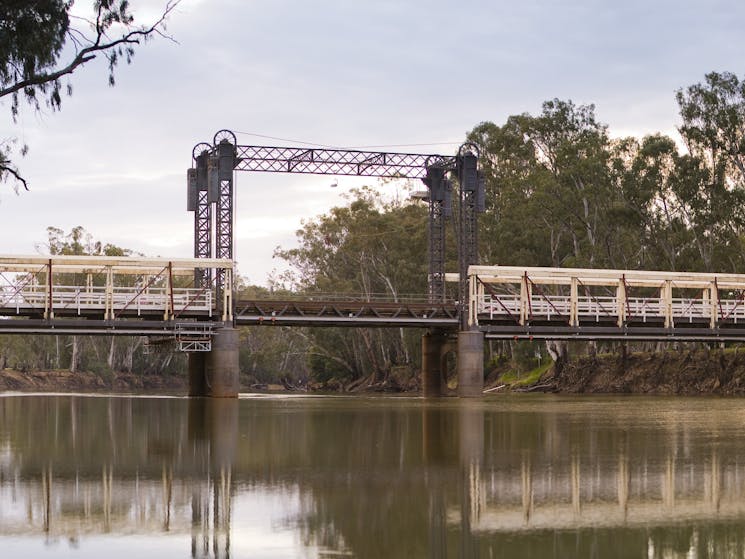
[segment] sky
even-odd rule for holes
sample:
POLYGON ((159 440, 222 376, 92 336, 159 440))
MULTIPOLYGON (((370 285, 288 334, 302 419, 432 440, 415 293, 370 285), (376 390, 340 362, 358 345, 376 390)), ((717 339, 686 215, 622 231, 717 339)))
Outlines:
MULTIPOLYGON (((0 254, 45 254, 46 227, 84 227, 97 239, 152 256, 189 257, 193 254, 193 214, 186 211, 186 174, 193 146, 223 129, 235 130, 239 144, 296 145, 299 141, 343 147, 375 146, 392 151, 453 154, 472 128, 484 120, 502 124, 510 114, 539 113, 543 101, 555 98, 596 105, 596 114, 614 137, 662 132, 677 137, 678 115, 674 92, 703 80, 708 71, 729 71, 745 77, 744 3, 733 0, 457 0, 182 0, 169 18, 167 30, 176 42, 158 38, 139 47, 132 63, 116 69, 116 87, 109 87, 105 62, 96 60, 72 75, 73 96, 64 98, 61 112, 23 110, 14 124, 8 101, 1 103, 6 119, 1 138, 29 146, 28 155, 15 161, 31 187, 16 194, 9 184, 0 184, 0 254)), ((288 266, 272 256, 276 247, 295 247, 295 233, 301 223, 345 202, 344 193, 361 184, 377 185, 374 180, 339 177, 335 188, 331 177, 242 173, 236 175, 235 256, 240 274, 259 286, 288 266)), ((157 18, 166 0, 130 0, 136 22, 146 24, 157 18)), ((88 14, 93 1, 76 0, 75 13, 88 14)))

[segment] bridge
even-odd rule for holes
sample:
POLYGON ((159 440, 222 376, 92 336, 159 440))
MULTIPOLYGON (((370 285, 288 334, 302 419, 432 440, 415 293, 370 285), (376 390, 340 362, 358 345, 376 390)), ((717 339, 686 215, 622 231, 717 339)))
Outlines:
POLYGON ((484 332, 486 338, 582 339, 673 340, 720 341, 745 339, 745 275, 649 271, 493 266, 471 266, 469 270, 469 324, 484 332))
POLYGON ((478 214, 484 210, 484 186, 477 146, 465 143, 454 156, 348 150, 238 145, 234 133, 221 129, 210 143, 198 143, 192 150, 192 167, 187 170, 187 210, 194 212, 194 259, 57 256, 0 257, 0 333, 139 335, 156 342, 175 342, 177 349, 189 353, 190 394, 235 397, 238 391, 238 326, 304 326, 426 328, 422 340, 422 384, 425 397, 442 394, 446 353, 456 348, 459 396, 479 396, 483 393, 484 339, 589 339, 720 341, 745 339, 745 275, 640 271, 484 266, 478 264, 478 214), (427 187, 428 219, 428 293, 404 297, 310 294, 235 301, 233 283, 234 174, 239 171, 343 175, 418 179, 427 187), (454 218, 458 253, 458 273, 445 273, 446 222, 454 218), (447 298, 446 282, 457 283, 457 302, 447 298))

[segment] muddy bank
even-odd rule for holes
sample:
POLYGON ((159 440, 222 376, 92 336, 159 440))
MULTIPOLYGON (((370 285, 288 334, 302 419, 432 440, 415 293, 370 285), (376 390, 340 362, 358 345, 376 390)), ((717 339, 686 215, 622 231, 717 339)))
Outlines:
POLYGON ((110 392, 131 393, 186 394, 188 389, 188 382, 186 378, 173 376, 158 376, 154 375, 144 376, 127 373, 114 373, 110 379, 105 379, 93 373, 85 372, 72 373, 68 371, 37 371, 21 372, 4 368, 0 373, 0 392, 14 391, 25 392, 110 392))
MULTIPOLYGON (((684 395, 717 394, 722 395, 745 395, 745 349, 674 351, 655 353, 632 353, 624 357, 616 354, 576 358, 567 363, 558 374, 553 367, 532 386, 519 385, 517 391, 542 391, 562 393, 622 393, 684 395)), ((0 371, 0 392, 106 392, 186 395, 188 391, 188 379, 184 376, 139 375, 128 373, 117 373, 106 379, 90 372, 48 371, 23 372, 6 369, 0 371)), ((241 391, 258 392, 406 392, 415 393, 419 391, 418 375, 409 373, 399 378, 394 374, 383 382, 372 383, 370 378, 346 385, 339 382, 328 382, 322 385, 312 384, 308 386, 258 385, 241 378, 241 391)), ((496 376, 487 382, 486 388, 501 391, 511 389, 496 376)))
POLYGON ((565 393, 623 393, 689 395, 711 394, 728 395, 745 395, 745 350, 673 351, 657 353, 630 354, 625 357, 618 355, 610 355, 581 358, 568 362, 559 373, 553 368, 537 382, 535 388, 546 391, 565 393))

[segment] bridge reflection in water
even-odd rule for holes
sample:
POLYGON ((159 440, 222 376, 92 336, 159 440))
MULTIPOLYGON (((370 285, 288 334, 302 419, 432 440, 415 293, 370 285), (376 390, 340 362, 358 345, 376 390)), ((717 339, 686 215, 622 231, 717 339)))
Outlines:
POLYGON ((516 398, 502 398, 478 403, 434 402, 406 399, 290 398, 255 397, 237 401, 53 396, 0 397, 0 546, 18 550, 18 541, 75 542, 74 556, 92 556, 93 542, 114 539, 122 550, 157 541, 142 557, 163 555, 162 544, 180 556, 205 557, 253 556, 454 557, 743 557, 745 553, 745 414, 736 400, 516 398))

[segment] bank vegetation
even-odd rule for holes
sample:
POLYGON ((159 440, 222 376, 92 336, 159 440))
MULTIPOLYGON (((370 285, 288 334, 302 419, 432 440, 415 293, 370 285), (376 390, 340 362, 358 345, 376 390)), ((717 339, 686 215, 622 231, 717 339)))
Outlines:
MULTIPOLYGON (((679 111, 678 135, 651 134, 643 137, 614 137, 596 114, 595 107, 557 99, 545 102, 538 114, 516 114, 501 123, 481 122, 463 138, 478 145, 486 181, 486 212, 480 216, 479 259, 486 264, 743 273, 745 264, 745 84, 733 73, 711 73, 700 83, 680 89, 675 96, 679 111)), ((427 206, 408 195, 422 184, 399 184, 394 195, 382 194, 392 190, 373 184, 353 191, 345 203, 301 224, 294 247, 277 249, 276 257, 288 263, 291 271, 272 277, 268 288, 237 281, 239 299, 293 294, 348 293, 397 299, 427 292, 427 206)), ((420 331, 401 329, 363 329, 255 327, 241 330, 241 360, 244 387, 282 384, 288 387, 410 389, 418 385, 420 331)), ((170 353, 145 355, 141 340, 76 337, 0 337, 0 366, 20 370, 66 369, 92 371, 103 377, 122 370, 142 375, 184 374, 184 356, 170 353)), ((541 343, 493 342, 485 344, 486 374, 525 374, 544 366, 550 357, 541 343)), ((50 228, 48 243, 51 254, 108 254, 126 250, 94 242, 81 227, 69 233, 50 228)), ((664 347, 614 343, 584 344, 569 348, 569 355, 632 354, 637 351, 664 352, 664 347)), ((448 271, 458 270, 451 229, 446 254, 448 271)))

